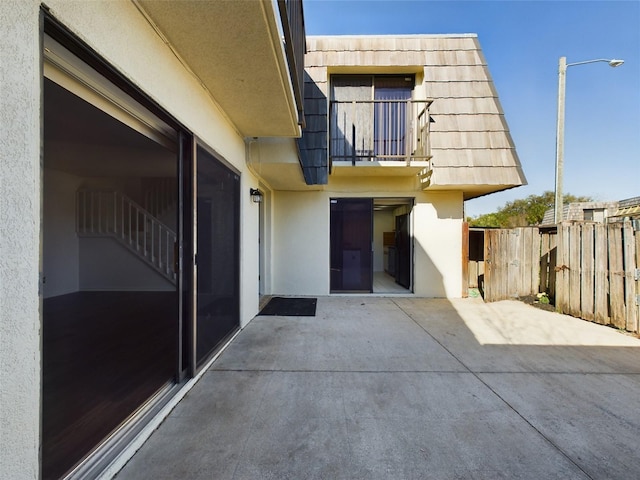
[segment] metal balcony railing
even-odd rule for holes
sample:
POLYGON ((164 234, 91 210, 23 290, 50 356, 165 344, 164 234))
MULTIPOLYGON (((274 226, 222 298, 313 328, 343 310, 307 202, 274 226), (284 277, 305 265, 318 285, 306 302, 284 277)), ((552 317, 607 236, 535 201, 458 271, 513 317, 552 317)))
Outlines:
POLYGON ((298 122, 304 129, 305 125, 303 104, 304 98, 304 55, 306 52, 306 38, 303 11, 302 0, 278 0, 278 5, 284 37, 285 49, 289 66, 290 74, 298 111, 298 122))
POLYGON ((427 161, 431 159, 429 134, 430 126, 429 108, 433 100, 385 100, 359 101, 332 101, 330 107, 330 157, 332 161, 351 161, 354 165, 358 162, 371 161, 404 161, 409 165, 411 161, 427 161))

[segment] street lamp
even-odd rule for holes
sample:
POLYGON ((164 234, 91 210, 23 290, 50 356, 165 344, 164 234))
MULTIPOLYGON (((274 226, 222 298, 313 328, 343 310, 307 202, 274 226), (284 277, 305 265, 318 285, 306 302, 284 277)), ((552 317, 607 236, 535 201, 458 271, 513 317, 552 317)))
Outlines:
POLYGON ((566 57, 562 56, 559 60, 558 77, 558 102, 557 121, 556 144, 556 161, 555 194, 555 206, 554 223, 558 223, 562 221, 563 205, 563 173, 564 139, 564 124, 565 102, 565 80, 567 67, 572 66, 600 62, 606 62, 612 67, 617 67, 623 64, 625 60, 615 59, 597 59, 566 64, 566 57))

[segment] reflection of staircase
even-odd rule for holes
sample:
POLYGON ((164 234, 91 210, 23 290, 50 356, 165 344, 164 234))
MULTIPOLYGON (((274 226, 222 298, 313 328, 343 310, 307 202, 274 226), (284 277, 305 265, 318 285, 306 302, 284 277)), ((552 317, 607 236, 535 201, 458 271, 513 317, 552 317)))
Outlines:
POLYGON ((79 236, 90 237, 108 237, 113 238, 164 277, 175 285, 176 281, 176 274, 174 264, 176 258, 177 238, 176 233, 145 209, 121 192, 115 191, 78 190, 76 200, 76 228, 79 236))
POLYGON ((177 204, 177 196, 176 179, 173 177, 147 177, 141 179, 141 186, 143 202, 143 208, 157 218, 162 220, 168 215, 175 215, 175 211, 177 204))

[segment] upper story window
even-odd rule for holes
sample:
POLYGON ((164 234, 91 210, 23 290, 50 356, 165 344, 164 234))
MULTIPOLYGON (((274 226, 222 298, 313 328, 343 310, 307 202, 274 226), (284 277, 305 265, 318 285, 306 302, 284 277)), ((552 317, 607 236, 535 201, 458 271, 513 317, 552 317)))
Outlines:
POLYGON ((333 160, 368 161, 427 159, 429 154, 426 148, 428 128, 428 107, 430 101, 412 101, 415 79, 413 75, 335 75, 331 77, 330 153, 333 160))

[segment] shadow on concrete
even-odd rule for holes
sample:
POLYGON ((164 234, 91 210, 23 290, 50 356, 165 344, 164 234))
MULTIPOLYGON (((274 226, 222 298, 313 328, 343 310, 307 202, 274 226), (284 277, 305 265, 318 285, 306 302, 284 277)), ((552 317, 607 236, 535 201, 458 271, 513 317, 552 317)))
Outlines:
POLYGON ((124 469, 117 478, 219 478, 226 479, 283 478, 399 478, 632 478, 640 469, 636 448, 640 425, 637 414, 640 395, 640 341, 610 329, 510 301, 486 304, 479 299, 450 300, 436 299, 360 297, 319 297, 317 317, 258 317, 248 325, 124 469))

